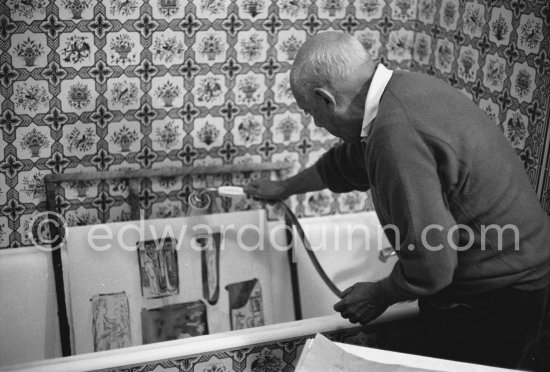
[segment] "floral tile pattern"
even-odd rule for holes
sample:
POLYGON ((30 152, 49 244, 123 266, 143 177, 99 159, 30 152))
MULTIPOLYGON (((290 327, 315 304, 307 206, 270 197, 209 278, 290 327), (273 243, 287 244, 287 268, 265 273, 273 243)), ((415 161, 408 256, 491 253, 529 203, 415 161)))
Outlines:
MULTIPOLYGON (((0 151, 0 249, 28 244, 28 225, 33 216, 46 207, 42 177, 50 173, 202 165, 254 163, 283 160, 293 162, 288 176, 311 164, 337 140, 313 125, 312 120, 297 108, 289 88, 289 73, 296 51, 308 36, 327 30, 341 30, 357 35, 373 58, 391 67, 419 71, 437 76, 465 93, 491 116, 520 156, 545 209, 550 212, 550 112, 550 5, 543 1, 378 0, 148 0, 8 0, 0 2, 0 151)), ((88 184, 63 184, 58 189, 57 204, 73 225, 129 219, 128 192, 119 181, 88 184)), ((189 213, 187 198, 194 188, 206 186, 207 180, 181 177, 173 180, 145 180, 140 186, 140 202, 147 218, 172 217, 189 213)), ((292 197, 290 202, 298 216, 353 212, 373 208, 368 194, 355 193, 336 195, 325 191, 292 197)), ((221 210, 234 210, 257 207, 257 203, 219 201, 221 210)), ((250 175, 233 175, 217 178, 217 184, 245 183, 250 175)))
MULTIPOLYGON (((209 354, 198 355, 183 359, 165 360, 146 364, 120 367, 110 371, 130 371, 139 372, 144 371, 173 372, 286 372, 294 371, 304 345, 307 339, 315 335, 292 339, 285 339, 272 343, 258 345, 209 354)), ((404 320, 361 327, 357 327, 342 331, 330 332, 323 334, 333 341, 404 352, 414 352, 414 346, 409 346, 418 334, 418 326, 415 319, 404 320)))

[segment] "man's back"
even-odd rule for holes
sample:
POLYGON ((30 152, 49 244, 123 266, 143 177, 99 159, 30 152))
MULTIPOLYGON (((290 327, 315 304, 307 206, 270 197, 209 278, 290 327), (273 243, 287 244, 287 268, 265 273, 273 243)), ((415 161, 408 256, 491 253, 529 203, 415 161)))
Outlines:
MULTIPOLYGON (((473 238, 473 245, 468 249, 458 253, 458 263, 451 291, 471 293, 486 291, 510 285, 523 289, 536 289, 548 284, 550 248, 550 219, 542 210, 532 186, 518 157, 496 125, 488 116, 459 91, 436 79, 426 75, 396 71, 385 90, 380 103, 379 111, 368 138, 367 153, 384 141, 398 141, 392 145, 405 152, 409 151, 409 137, 413 136, 423 143, 437 167, 437 171, 446 207, 450 210, 457 223, 466 225, 473 230, 473 235, 461 233, 458 246, 466 246, 473 238), (515 241, 515 230, 509 225, 514 225, 519 233, 519 246, 515 241), (398 144, 403 135, 407 132, 402 148, 398 144), (499 242, 501 232, 503 239, 499 242)), ((372 184, 376 185, 376 175, 371 171, 368 176, 372 184)), ((367 155, 367 169, 373 169, 368 164, 373 160, 367 155)), ((404 171, 414 173, 413 168, 404 171)), ((416 157, 414 151, 409 156, 416 157)))

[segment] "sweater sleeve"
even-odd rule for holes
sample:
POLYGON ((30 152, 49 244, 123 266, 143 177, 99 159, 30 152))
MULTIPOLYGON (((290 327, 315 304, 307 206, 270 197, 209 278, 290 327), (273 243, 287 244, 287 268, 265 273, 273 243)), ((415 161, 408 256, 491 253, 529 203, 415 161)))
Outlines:
POLYGON ((369 183, 364 160, 363 148, 361 144, 342 143, 332 148, 328 151, 319 159, 315 165, 320 176, 324 183, 331 191, 339 193, 349 192, 355 190, 365 191, 369 189, 369 183))
POLYGON ((381 214, 381 220, 391 223, 383 229, 396 250, 399 258, 389 278, 402 289, 416 296, 423 296, 433 294, 448 286, 452 281, 457 262, 456 239, 448 237, 449 231, 453 232, 456 221, 447 206, 442 185, 437 170, 437 162, 433 152, 415 129, 409 124, 384 126, 372 140, 373 145, 368 148, 367 160, 370 173, 373 180, 372 192, 374 198, 378 199, 377 211, 381 214))

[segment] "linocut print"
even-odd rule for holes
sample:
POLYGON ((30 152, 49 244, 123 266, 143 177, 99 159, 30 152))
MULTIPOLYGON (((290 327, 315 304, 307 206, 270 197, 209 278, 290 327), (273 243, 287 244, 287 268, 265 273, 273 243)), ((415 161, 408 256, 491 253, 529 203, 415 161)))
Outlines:
POLYGON ((219 275, 220 269, 220 253, 221 233, 212 233, 214 234, 202 235, 197 235, 195 238, 196 243, 201 251, 202 284, 204 298, 210 305, 214 305, 217 303, 219 296, 220 279, 219 275))
POLYGON ((142 296, 146 298, 156 298, 179 294, 179 282, 177 256, 176 248, 178 241, 167 238, 161 241, 153 240, 138 242, 138 247, 141 281, 142 296))
POLYGON ((227 285, 226 288, 229 294, 229 304, 230 314, 231 330, 259 327, 265 325, 262 298, 262 293, 260 283, 256 278, 251 280, 227 285))
POLYGON ((102 351, 122 348, 132 346, 132 342, 130 326, 130 320, 128 298, 124 291, 119 293, 105 294, 98 294, 91 299, 93 312, 93 337, 94 351, 102 351))
POLYGON ((163 307, 151 309, 142 309, 141 315, 143 344, 179 339, 208 334, 208 330, 206 306, 202 301, 196 301, 179 304, 169 305, 163 307))

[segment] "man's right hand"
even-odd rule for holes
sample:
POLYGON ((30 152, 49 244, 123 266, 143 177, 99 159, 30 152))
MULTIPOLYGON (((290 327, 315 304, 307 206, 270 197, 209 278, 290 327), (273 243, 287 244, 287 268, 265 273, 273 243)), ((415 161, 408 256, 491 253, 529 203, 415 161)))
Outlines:
POLYGON ((326 188, 317 170, 315 165, 303 170, 291 177, 281 181, 272 181, 268 179, 263 179, 253 180, 247 185, 244 188, 245 193, 249 196, 259 199, 269 201, 285 200, 292 195, 304 193, 312 191, 316 191, 326 188))
POLYGON ((268 179, 259 179, 257 180, 253 180, 247 185, 244 188, 245 193, 249 196, 253 197, 257 199, 271 201, 279 200, 283 200, 287 198, 292 194, 287 191, 285 181, 272 181, 268 179))

